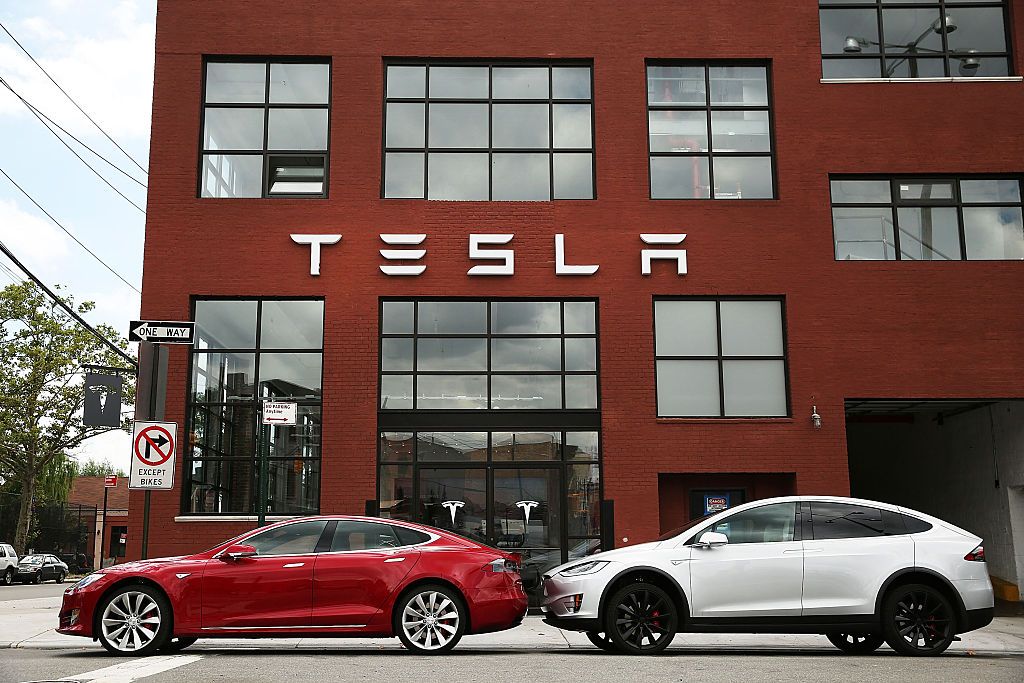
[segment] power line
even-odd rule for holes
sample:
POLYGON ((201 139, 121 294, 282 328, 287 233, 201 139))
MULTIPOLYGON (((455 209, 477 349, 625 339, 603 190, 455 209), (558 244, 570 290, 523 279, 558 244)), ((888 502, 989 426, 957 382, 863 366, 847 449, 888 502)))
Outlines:
POLYGON ((130 365, 137 370, 138 366, 136 360, 126 353, 88 323, 61 298, 57 295, 19 261, 16 256, 0 241, 0 250, 37 285, 59 306, 74 319, 130 365))
POLYGON ((148 172, 95 121, 82 108, 53 78, 32 55, 13 35, 1 22, 0 27, 12 40, 64 95, 89 121, 137 167, 144 173, 148 175, 148 172))
POLYGON ((15 181, 0 166, 0 173, 9 181, 27 198, 41 211, 63 231, 96 260, 125 284, 133 290, 141 295, 141 291, 129 282, 83 243, 44 208, 25 190, 15 181))
MULTIPOLYGON (((145 184, 138 180, 74 135, 46 114, 33 105, 15 90, 0 76, 0 83, 5 87, 27 107, 37 118, 41 117, 61 131, 101 160, 143 188, 147 187, 145 184)), ((50 129, 50 133, 56 134, 50 129)))
POLYGON ((145 210, 129 198, 101 174, 79 154, 44 121, 34 110, 30 108, 33 114, 47 129, 53 135, 94 174, 116 193, 136 209, 145 215, 145 210))

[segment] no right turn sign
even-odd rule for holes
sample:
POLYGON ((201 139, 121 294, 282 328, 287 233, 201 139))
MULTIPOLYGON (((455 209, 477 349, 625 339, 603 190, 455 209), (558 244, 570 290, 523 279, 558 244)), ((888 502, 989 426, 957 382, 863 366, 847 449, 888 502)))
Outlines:
POLYGON ((129 489, 172 489, 173 483, 176 445, 176 432, 177 424, 172 422, 150 422, 136 421, 134 425, 129 489))

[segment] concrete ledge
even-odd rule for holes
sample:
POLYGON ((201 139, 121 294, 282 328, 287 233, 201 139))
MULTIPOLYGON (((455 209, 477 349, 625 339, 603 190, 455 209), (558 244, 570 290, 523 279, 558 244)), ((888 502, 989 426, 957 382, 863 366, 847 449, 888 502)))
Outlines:
POLYGON ((979 82, 1019 82, 1024 81, 1024 76, 1006 76, 1004 77, 948 77, 926 78, 854 78, 820 79, 821 83, 918 83, 952 83, 979 82))
POLYGON ((994 594, 997 599, 1009 602, 1018 602, 1022 599, 1017 585, 1008 581, 992 576, 991 579, 994 594))

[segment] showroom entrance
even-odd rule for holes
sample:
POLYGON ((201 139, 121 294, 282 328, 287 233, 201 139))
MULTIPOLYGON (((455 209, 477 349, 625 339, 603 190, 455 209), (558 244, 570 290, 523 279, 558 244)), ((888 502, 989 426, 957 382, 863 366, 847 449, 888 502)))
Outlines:
POLYGON ((380 516, 414 521, 446 529, 523 556, 523 582, 533 604, 538 604, 542 574, 549 568, 600 549, 601 540, 601 466, 597 374, 597 304, 591 300, 426 300, 382 300, 378 470, 378 503, 380 516))

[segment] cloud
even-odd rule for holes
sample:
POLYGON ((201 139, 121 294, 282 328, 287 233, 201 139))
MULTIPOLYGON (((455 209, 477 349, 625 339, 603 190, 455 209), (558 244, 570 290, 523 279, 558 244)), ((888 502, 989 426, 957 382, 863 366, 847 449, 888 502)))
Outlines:
MULTIPOLYGON (((24 212, 15 201, 0 198, 0 240, 22 261, 30 268, 39 268, 41 272, 35 274, 42 276, 47 275, 51 276, 61 273, 64 263, 69 256, 68 239, 49 219, 24 212)), ((74 227, 68 226, 71 231, 74 227)))

